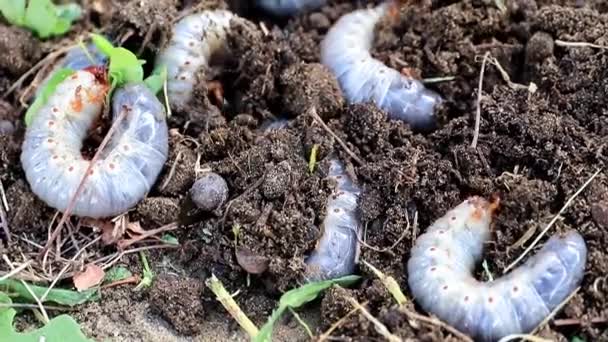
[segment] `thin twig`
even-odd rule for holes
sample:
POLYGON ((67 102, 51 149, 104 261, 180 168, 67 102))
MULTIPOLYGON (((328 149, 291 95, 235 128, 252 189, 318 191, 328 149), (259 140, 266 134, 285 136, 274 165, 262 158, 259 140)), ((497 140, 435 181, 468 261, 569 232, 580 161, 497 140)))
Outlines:
POLYGON ((129 239, 125 239, 118 241, 117 245, 119 249, 123 250, 127 247, 137 242, 141 241, 145 239, 163 232, 171 231, 179 228, 179 224, 176 222, 172 222, 156 229, 149 230, 144 232, 144 233, 137 236, 129 239))
POLYGON ((498 342, 506 342, 516 340, 522 340, 532 342, 553 342, 553 340, 543 338, 530 334, 512 334, 504 337, 499 340, 498 342))
POLYGON ((135 284, 139 283, 141 279, 138 275, 134 275, 121 280, 120 280, 101 286, 101 289, 105 289, 122 285, 127 284, 135 284))
POLYGON ((535 334, 551 320, 569 301, 577 294, 581 287, 579 286, 573 291, 569 294, 567 298, 563 300, 560 304, 553 309, 549 315, 545 317, 541 323, 537 325, 533 331, 530 333, 533 335, 535 334))
POLYGON ((490 56, 490 52, 488 50, 485 54, 483 59, 479 78, 478 89, 478 94, 476 104, 476 113, 475 126, 473 138, 471 146, 472 148, 476 148, 477 146, 479 134, 481 115, 481 104, 483 88, 483 79, 484 77, 486 64, 490 56))
POLYGON ((32 261, 33 260, 28 260, 28 261, 20 265, 16 268, 13 269, 9 272, 1 276, 0 277, 0 281, 2 281, 10 278, 16 275, 22 271, 30 265, 31 265, 32 261))
POLYGON ((438 319, 425 316, 409 310, 404 308, 403 308, 406 315, 410 318, 418 320, 433 325, 438 326, 446 330, 452 334, 452 335, 456 336, 462 340, 468 342, 475 342, 471 338, 450 325, 438 319))
POLYGON ((214 293, 217 299, 238 323, 248 334, 252 339, 259 334, 259 330, 240 308, 231 295, 226 290, 222 284, 216 276, 213 273, 212 276, 205 281, 206 286, 214 293))
POLYGON ((109 142, 111 137, 118 128, 120 124, 126 117, 130 110, 127 108, 122 108, 120 115, 117 116, 108 132, 90 162, 75 192, 71 198, 67 208, 63 214, 60 221, 54 231, 49 238, 44 248, 40 253, 41 256, 45 254, 59 234, 63 226, 69 217, 76 204, 79 195, 84 189, 84 185, 93 167, 101 155, 101 153, 105 147, 109 142))
MULTIPOLYGON (((124 256, 130 254, 137 253, 143 251, 157 249, 164 249, 177 248, 177 245, 167 244, 161 244, 159 245, 155 245, 139 247, 118 253, 112 258, 110 258, 110 261, 102 266, 102 269, 105 270, 111 267, 115 264, 124 256)), ((107 256, 94 261, 95 264, 99 263, 101 259, 109 257, 107 256)))
POLYGON ((323 129, 333 137, 338 142, 348 155, 360 165, 364 164, 363 160, 359 158, 356 154, 349 149, 345 142, 336 135, 324 122, 319 116, 316 111, 316 107, 311 107, 308 112, 317 123, 319 123, 323 129))
POLYGON ((297 312, 290 307, 288 307, 289 311, 290 311, 297 321, 305 330, 308 336, 312 339, 314 336, 310 328, 306 323, 299 315, 297 312))
MULTIPOLYGON (((409 216, 406 215, 406 226, 400 236, 390 247, 380 248, 367 244, 366 242, 361 239, 360 233, 357 233, 357 239, 359 243, 363 246, 372 250, 379 253, 382 253, 390 251, 396 247, 405 237, 408 231, 409 231, 410 225, 409 216)), ((414 215, 415 215, 414 220, 414 225, 415 223, 416 225, 417 221, 418 212, 416 211, 414 215)))
POLYGON ((184 150, 180 150, 177 155, 171 167, 168 175, 166 179, 163 183, 160 188, 160 190, 164 190, 171 180, 173 178, 175 171, 177 165, 180 160, 184 150))
POLYGON ((512 263, 503 271, 503 274, 507 273, 511 269, 523 259, 538 243, 547 232, 557 221, 561 215, 570 205, 573 201, 593 180, 601 171, 603 169, 598 169, 568 200, 560 210, 553 218, 549 223, 526 250, 512 263))
POLYGON ((99 236, 87 244, 73 256, 70 260, 60 271, 51 283, 41 298, 41 301, 44 301, 50 292, 51 290, 61 278, 61 277, 78 257, 79 257, 82 252, 95 243, 101 239, 101 236, 99 236))
POLYGON ((345 297, 350 302, 353 307, 358 308, 361 312, 375 327, 377 332, 385 338, 390 342, 403 342, 398 336, 392 334, 387 327, 383 324, 375 317, 364 308, 361 304, 357 302, 357 300, 351 297, 345 297))
POLYGON ((603 324, 608 322, 608 318, 602 317, 596 317, 587 321, 583 321, 580 319, 573 318, 563 319, 558 319, 553 321, 553 325, 556 326, 565 326, 580 325, 584 323, 582 322, 589 322, 592 324, 603 324))
MULTIPOLYGON (((345 322, 348 318, 360 310, 360 307, 355 307, 344 316, 330 326, 329 329, 319 336, 319 342, 323 342, 324 340, 328 340, 332 332, 345 322)), ((367 305, 367 302, 363 302, 365 303, 361 303, 361 307, 367 305)))
POLYGON ((571 42, 559 40, 554 40, 555 45, 565 47, 588 47, 602 49, 608 49, 608 46, 599 45, 591 43, 585 42, 571 42))
MULTIPOLYGON (((35 300, 43 316, 45 323, 49 322, 49 317, 41 301, 26 282, 22 280, 20 280, 28 292, 35 300)), ((7 263, 10 268, 14 270, 15 268, 10 260, 7 255, 3 254, 2 256, 3 260, 7 263)))

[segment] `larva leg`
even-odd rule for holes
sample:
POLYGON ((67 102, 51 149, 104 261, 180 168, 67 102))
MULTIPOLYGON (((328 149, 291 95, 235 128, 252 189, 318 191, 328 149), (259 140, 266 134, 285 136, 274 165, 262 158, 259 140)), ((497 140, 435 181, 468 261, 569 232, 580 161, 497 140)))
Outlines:
POLYGON ((328 199, 326 216, 323 222, 323 234, 314 250, 306 261, 308 268, 307 280, 311 281, 329 279, 353 274, 358 250, 358 244, 357 237, 360 227, 359 215, 357 205, 360 189, 347 175, 341 162, 332 159, 328 177, 336 182, 335 189, 328 199))
POLYGON ((581 236, 574 229, 565 234, 551 237, 539 252, 514 271, 492 282, 484 283, 477 281, 471 274, 482 256, 483 245, 490 237, 490 225, 495 205, 478 197, 473 197, 458 205, 436 221, 417 240, 408 263, 408 283, 414 297, 424 310, 434 314, 458 329, 482 341, 494 341, 509 334, 529 332, 538 324, 579 285, 584 273, 587 249, 581 236))
POLYGON ((257 0, 258 6, 271 13, 277 16, 289 16, 297 14, 297 13, 315 9, 321 7, 328 1, 324 0, 257 0))
POLYGON ((347 100, 352 103, 373 101, 381 108, 388 112, 390 118, 402 120, 410 124, 414 129, 423 130, 433 129, 436 123, 435 112, 442 100, 438 94, 428 89, 419 81, 405 76, 396 70, 390 68, 371 56, 369 51, 372 45, 374 28, 381 19, 388 14, 390 7, 389 2, 372 9, 357 10, 340 18, 327 34, 321 44, 321 62, 328 67, 336 77, 347 100))

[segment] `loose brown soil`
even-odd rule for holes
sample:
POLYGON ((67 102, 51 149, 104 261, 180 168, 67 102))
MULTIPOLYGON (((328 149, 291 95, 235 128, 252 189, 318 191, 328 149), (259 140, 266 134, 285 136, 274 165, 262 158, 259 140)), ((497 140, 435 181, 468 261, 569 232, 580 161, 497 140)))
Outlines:
MULTIPOLYGON (((485 257, 491 273, 497 275, 521 253, 531 240, 522 245, 520 239, 531 231, 538 233, 587 179, 608 162, 608 53, 598 48, 561 46, 556 40, 608 45, 608 7, 604 1, 509 0, 506 14, 497 10, 492 1, 470 0, 457 1, 427 0, 406 6, 395 23, 379 25, 373 54, 388 65, 426 78, 453 77, 450 81, 428 84, 447 99, 439 129, 429 134, 414 134, 405 123, 388 121, 385 113, 370 104, 346 105, 333 77, 319 62, 319 43, 334 21, 357 7, 351 1, 332 1, 324 8, 286 20, 264 16, 241 2, 203 1, 196 8, 230 7, 252 22, 235 26, 228 45, 231 53, 217 79, 222 84, 227 104, 219 109, 208 95, 208 86, 202 81, 191 106, 173 113, 171 120, 171 151, 165 169, 147 199, 129 213, 131 221, 139 221, 144 229, 152 229, 178 219, 182 227, 172 233, 180 240, 179 248, 150 251, 149 257, 156 279, 151 289, 132 291, 132 285, 103 289, 101 300, 78 307, 73 314, 92 338, 127 341, 238 340, 245 337, 203 282, 212 274, 218 277, 249 317, 260 327, 274 308, 281 293, 301 284, 305 257, 319 239, 329 185, 325 179, 330 155, 341 157, 364 190, 360 203, 366 229, 360 257, 397 280, 407 297, 411 299, 404 267, 415 238, 435 219, 468 196, 500 194, 501 202, 493 241, 488 244, 485 257), (227 203, 211 214, 198 211, 188 198, 188 190, 198 175, 209 169, 225 177, 231 192, 227 203), (517 86, 508 85, 496 66, 487 65, 483 86, 478 148, 472 148, 477 92, 482 56, 490 51, 517 86), (264 274, 248 275, 238 263, 235 253, 235 241, 248 255, 268 262, 264 274), (309 115, 312 108, 363 162, 359 164, 309 115), (292 119, 285 129, 269 132, 259 129, 270 120, 284 117, 292 119), (308 172, 309 154, 316 144, 319 150, 315 171, 308 172), (538 87, 534 93, 526 88, 531 81, 538 87), (390 248, 403 235, 402 242, 390 248)), ((564 326, 548 325, 540 335, 566 341, 578 336, 588 341, 608 341, 607 324, 591 324, 594 318, 608 317, 608 190, 608 178, 603 171, 563 214, 551 232, 574 228, 583 233, 589 248, 587 268, 581 289, 556 317, 578 319, 581 323, 564 326)), ((0 102, 0 120, 12 120, 18 130, 12 135, 0 137, 0 176, 10 208, 8 219, 14 242, 0 248, 15 262, 39 250, 19 237, 44 245, 54 213, 30 192, 18 160, 24 129, 17 115, 24 113, 19 99, 28 82, 0 102)), ((445 329, 408 318, 404 310, 420 310, 412 303, 399 308, 370 270, 362 267, 363 280, 351 289, 333 289, 306 309, 306 318, 317 336, 353 309, 346 296, 355 297, 396 336, 427 341, 458 340, 445 329)), ((170 22, 197 2, 191 1, 89 1, 87 20, 76 27, 76 31, 100 25, 134 51, 153 64, 153 57, 170 33, 170 22)), ((0 93, 4 93, 20 76, 54 48, 79 35, 42 42, 22 30, 0 25, 0 93)), ((340 323, 331 335, 353 341, 382 340, 376 329, 364 315, 357 313, 340 323)), ((275 336, 278 341, 309 340, 291 317, 275 336)), ((118 263, 141 275, 138 256, 127 255, 118 263)), ((94 245, 91 253, 103 256, 116 252, 115 247, 94 245)), ((71 286, 68 279, 59 286, 71 286)))

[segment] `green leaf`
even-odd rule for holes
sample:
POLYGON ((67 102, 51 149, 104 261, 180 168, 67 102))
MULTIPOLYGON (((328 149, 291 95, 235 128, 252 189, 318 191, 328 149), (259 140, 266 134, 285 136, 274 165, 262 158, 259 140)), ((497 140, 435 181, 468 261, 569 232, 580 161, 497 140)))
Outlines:
POLYGON ((71 22, 78 19, 82 16, 82 8, 78 5, 74 3, 69 4, 56 5, 56 13, 58 17, 64 20, 71 22))
POLYGON ((577 336, 573 336, 575 337, 572 337, 571 342, 586 342, 586 340, 577 336))
POLYGON ((26 4, 26 0, 2 0, 0 3, 0 12, 6 19, 9 23, 13 25, 22 26, 24 21, 26 4))
MULTIPOLYGON (((62 289, 51 289, 43 302, 51 302, 72 307, 98 298, 98 294, 97 289, 91 289, 81 292, 62 289)), ((0 289, 6 289, 6 292, 12 293, 16 293, 19 298, 33 303, 35 300, 29 292, 25 285, 20 281, 12 279, 6 279, 1 281, 0 282, 0 289)), ((33 293, 40 299, 46 292, 48 288, 46 287, 28 284, 33 293)))
POLYGON ((179 246, 179 242, 178 239, 174 236, 170 234, 164 234, 161 238, 162 241, 168 244, 179 246))
POLYGON ((139 290, 143 288, 146 288, 151 286, 154 278, 155 277, 149 266, 147 258, 144 252, 140 252, 140 256, 143 266, 143 275, 142 279, 139 284, 135 287, 135 290, 139 290))
POLYGON ((131 277, 132 275, 131 271, 130 271, 126 268, 122 266, 116 266, 108 270, 105 274, 104 281, 102 282, 106 283, 110 283, 122 280, 131 277))
POLYGON ((102 36, 97 34, 92 34, 92 41, 102 53, 109 57, 109 78, 112 89, 109 93, 110 95, 113 89, 130 82, 142 82, 144 73, 142 65, 145 61, 139 60, 136 55, 127 49, 120 47, 114 47, 111 42, 102 36))
POLYGON ((322 292, 335 284, 346 287, 352 285, 362 277, 358 276, 352 275, 334 279, 309 283, 298 288, 290 290, 282 295, 280 299, 278 308, 273 313, 268 320, 260 330, 259 334, 255 337, 254 342, 265 342, 270 341, 274 325, 288 308, 297 308, 317 298, 322 292))
POLYGON ((167 69, 164 65, 161 67, 155 69, 153 73, 144 80, 144 82, 149 89, 155 94, 161 91, 165 82, 167 78, 167 69))
POLYGON ((42 90, 40 94, 30 106, 27 111, 25 115, 25 122, 28 127, 41 107, 45 105, 49 98, 55 91, 58 85, 68 77, 75 72, 73 69, 63 68, 54 73, 53 75, 42 90))
POLYGON ((89 339, 83 334, 79 325, 70 315, 60 315, 52 319, 42 328, 32 331, 24 333, 19 333, 14 330, 13 321, 17 311, 9 306, 12 304, 11 297, 0 291, 0 334, 2 341, 21 342, 37 342, 41 341, 52 342, 62 342, 66 341, 75 342, 93 342, 93 340, 89 339))

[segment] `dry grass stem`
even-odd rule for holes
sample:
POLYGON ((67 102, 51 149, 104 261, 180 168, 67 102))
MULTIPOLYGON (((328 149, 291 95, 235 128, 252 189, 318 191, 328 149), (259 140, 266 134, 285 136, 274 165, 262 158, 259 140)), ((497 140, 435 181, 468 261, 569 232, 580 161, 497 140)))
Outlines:
POLYGON ((356 154, 349 149, 345 142, 336 135, 325 123, 317 113, 315 108, 311 107, 308 112, 315 121, 320 124, 323 129, 335 139, 350 157, 354 160, 360 165, 364 164, 363 160, 359 158, 356 154))

